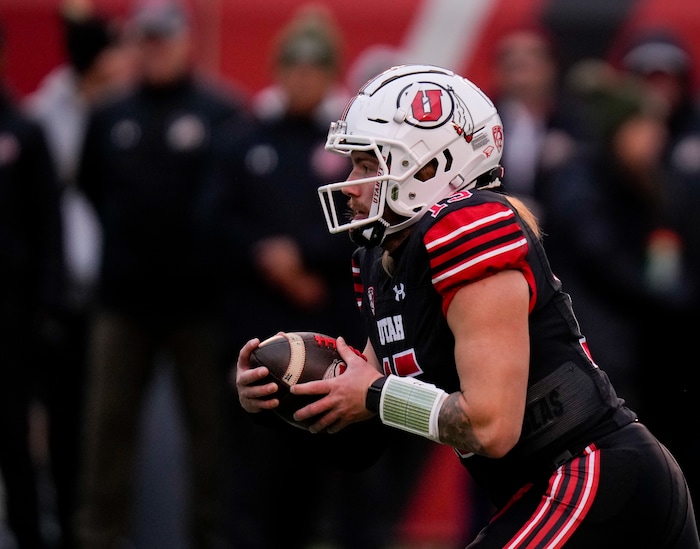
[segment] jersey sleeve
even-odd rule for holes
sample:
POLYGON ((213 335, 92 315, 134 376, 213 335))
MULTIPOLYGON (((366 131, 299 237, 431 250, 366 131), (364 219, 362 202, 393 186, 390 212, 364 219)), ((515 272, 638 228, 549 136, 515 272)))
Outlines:
POLYGON ((500 202, 485 202, 472 205, 463 204, 458 207, 450 206, 444 209, 424 235, 424 244, 428 252, 433 286, 443 298, 443 310, 445 314, 456 292, 464 285, 479 280, 503 270, 516 269, 524 273, 531 288, 531 296, 535 293, 531 270, 526 259, 529 247, 526 236, 519 225, 513 210, 500 202))

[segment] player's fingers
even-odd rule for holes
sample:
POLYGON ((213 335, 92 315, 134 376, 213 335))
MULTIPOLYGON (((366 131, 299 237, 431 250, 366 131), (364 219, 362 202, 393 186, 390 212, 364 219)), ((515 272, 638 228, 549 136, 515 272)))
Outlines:
MULTIPOLYGON (((319 416, 319 421, 315 423, 320 431, 328 425, 323 423, 324 419, 328 414, 332 407, 331 406, 327 399, 322 398, 311 403, 296 410, 293 416, 294 420, 298 422, 304 422, 314 417, 319 416), (319 422, 323 425, 318 426, 319 422)), ((315 433, 319 431, 311 431, 315 433)))
POLYGON ((316 381, 311 381, 296 384, 290 387, 290 392, 295 395, 316 395, 329 393, 331 388, 330 385, 329 380, 318 380, 316 381))
POLYGON ((310 426, 309 429, 310 432, 315 434, 323 432, 334 426, 336 422, 332 413, 328 413, 320 417, 320 419, 310 426))
POLYGON ((366 363, 366 359, 361 356, 354 348, 347 344, 346 340, 340 335, 336 340, 336 347, 341 357, 344 361, 347 366, 349 366, 354 362, 360 360, 366 363))
POLYGON ((279 404, 278 398, 271 398, 277 391, 279 386, 274 382, 258 385, 237 385, 239 401, 242 407, 249 412, 257 412, 261 410, 276 408, 279 404))
POLYGON ((238 387, 250 385, 259 381, 269 374, 268 368, 264 366, 259 366, 261 367, 246 369, 236 368, 236 384, 238 387))
POLYGON ((254 349, 258 347, 260 342, 259 338, 254 338, 246 342, 239 352, 237 363, 237 369, 246 369, 250 368, 249 360, 251 354, 254 349))
POLYGON ((340 419, 332 424, 326 428, 326 432, 329 434, 333 434, 337 433, 349 425, 349 423, 340 419))
POLYGON ((250 413, 256 413, 265 410, 270 410, 276 408, 279 404, 279 400, 272 398, 246 398, 239 395, 239 401, 243 409, 250 413))
POLYGON ((349 359, 350 359, 354 356, 356 356, 355 353, 342 336, 339 336, 336 340, 336 347, 341 357, 345 360, 347 365, 349 359))

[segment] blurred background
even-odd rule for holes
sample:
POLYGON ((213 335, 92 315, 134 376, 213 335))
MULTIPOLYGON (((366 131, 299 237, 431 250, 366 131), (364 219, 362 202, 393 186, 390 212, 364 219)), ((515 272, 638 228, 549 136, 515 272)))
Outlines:
MULTIPOLYGON (((396 63, 432 63, 448 67, 472 80, 497 102, 512 156, 504 158, 512 192, 528 199, 548 232, 552 232, 550 252, 557 273, 564 273, 594 355, 599 357, 623 395, 656 426, 683 466, 698 464, 697 440, 689 440, 686 432, 660 431, 690 410, 697 384, 688 389, 688 368, 673 370, 692 346, 693 326, 697 326, 700 232, 695 205, 700 205, 700 117, 695 107, 700 92, 700 3, 695 0, 183 0, 198 70, 229 92, 256 120, 256 128, 233 143, 218 143, 220 157, 237 156, 230 151, 278 152, 278 172, 222 163, 223 178, 286 204, 298 199, 291 213, 274 209, 268 200, 237 203, 225 193, 206 197, 220 208, 213 211, 227 221, 254 212, 268 229, 219 241, 226 224, 213 227, 219 244, 254 248, 257 256, 237 253, 236 247, 216 253, 232 256, 223 268, 237 289, 223 326, 240 337, 242 327, 259 337, 277 329, 276 319, 321 331, 345 330, 330 321, 342 316, 316 275, 336 281, 334 256, 340 255, 343 272, 349 243, 335 240, 302 272, 273 273, 290 240, 309 245, 309 235, 326 234, 314 189, 346 168, 320 155, 329 121, 337 119, 347 98, 369 78, 396 63), (654 115, 649 141, 639 146, 633 139, 631 161, 624 161, 614 136, 624 123, 644 111, 640 81, 630 96, 628 82, 612 74, 616 71, 649 78, 679 72, 687 101, 681 114, 654 115), (592 163, 585 163, 608 188, 628 179, 638 186, 639 202, 628 189, 619 190, 620 202, 606 209, 580 198, 590 196, 588 183, 571 178, 586 171, 571 159, 573 151, 596 151, 592 163), (328 17, 325 29, 311 31, 312 51, 304 52, 304 31, 285 33, 301 7, 316 6, 328 17), (292 106, 293 87, 311 88, 308 71, 293 75, 289 68, 314 64, 325 75, 312 107, 292 106), (587 123, 569 121, 563 94, 576 95, 587 123), (630 55, 639 36, 663 30, 663 39, 630 55), (249 319, 246 315, 252 306, 268 311, 267 319, 249 319), (635 271, 621 266, 627 251, 634 249, 635 271), (653 371, 661 363, 669 383, 660 385, 653 371), (669 210, 649 206, 668 194, 669 210), (222 211, 223 196, 239 207, 222 211), (304 179, 303 198, 294 184, 304 179), (620 164, 623 176, 606 168, 620 164)), ((308 483, 326 489, 308 533, 286 547, 458 549, 466 544, 489 511, 449 448, 401 439, 385 460, 355 484, 345 476, 323 486, 325 470, 308 483), (353 530, 366 529, 374 544, 355 541, 353 530)), ((192 503, 187 431, 170 355, 159 355, 140 413, 129 541, 118 547, 136 549, 199 549, 187 539, 186 516, 192 503)), ((19 105, 32 96, 56 69, 68 63, 64 22, 59 15, 66 4, 87 4, 117 28, 128 27, 134 4, 132 0, 0 0, 3 40, 3 84, 19 105)), ((30 448, 37 469, 38 503, 45 548, 73 549, 65 545, 50 468, 49 430, 53 415, 39 399, 31 409, 30 448)), ((229 543, 215 547, 276 549, 276 542, 243 544, 246 532, 254 530, 237 498, 245 488, 224 486, 231 501, 223 521, 234 524, 229 543)), ((261 453, 243 456, 223 475, 265 474, 261 453)), ((259 443, 262 453, 277 439, 257 441, 258 432, 238 425, 227 433, 234 442, 259 443)), ((5 526, 3 482, 0 480, 0 549, 22 549, 5 526)), ((241 341, 232 341, 223 370, 228 368, 241 341)), ((185 146, 199 127, 185 124, 185 146)), ((99 232, 98 225, 82 226, 83 237, 99 232)), ((42 380, 42 391, 61 390, 42 380)), ((699 480, 692 466, 693 492, 699 480)))
MULTIPOLYGON (((327 6, 334 14, 342 32, 344 44, 343 66, 347 72, 358 62, 365 60, 373 47, 377 60, 382 56, 382 46, 402 49, 413 62, 429 61, 447 66, 467 76, 489 93, 491 89, 491 50, 501 35, 513 26, 537 21, 545 24, 556 38, 565 67, 588 56, 614 59, 623 41, 641 29, 660 26, 672 28, 697 57, 700 53, 700 35, 696 32, 700 21, 700 3, 677 0, 476 0, 465 3, 458 0, 399 0, 389 3, 361 0, 350 2, 326 0, 315 3, 327 6)), ((198 56, 203 67, 241 86, 248 92, 255 92, 268 84, 275 35, 302 2, 295 0, 267 0, 263 2, 243 2, 232 0, 189 0, 193 16, 198 56)), ((42 78, 64 58, 60 24, 56 14, 59 0, 0 0, 0 15, 7 34, 7 77, 20 94, 31 92, 42 78)), ((117 17, 126 15, 131 4, 129 0, 95 0, 94 5, 101 11, 117 17)))

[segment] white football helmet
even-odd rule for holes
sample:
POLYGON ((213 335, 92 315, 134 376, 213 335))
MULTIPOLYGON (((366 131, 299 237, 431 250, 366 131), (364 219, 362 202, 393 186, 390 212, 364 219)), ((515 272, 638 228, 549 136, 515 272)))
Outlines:
POLYGON ((331 234, 350 230, 352 239, 362 245, 380 245, 385 237, 413 224, 436 202, 462 189, 500 186, 503 134, 501 120, 491 100, 473 83, 449 70, 434 65, 397 65, 370 80, 347 105, 341 119, 331 124, 325 148, 347 156, 353 151, 365 151, 377 155, 380 168, 376 176, 357 180, 332 183, 318 188, 324 214, 331 234), (348 221, 341 218, 338 191, 348 185, 375 184, 371 209, 367 218, 348 221), (415 177, 418 171, 430 162, 436 165, 436 174, 432 179, 422 181, 415 177), (385 206, 400 216, 401 220, 392 224, 384 218, 385 206))

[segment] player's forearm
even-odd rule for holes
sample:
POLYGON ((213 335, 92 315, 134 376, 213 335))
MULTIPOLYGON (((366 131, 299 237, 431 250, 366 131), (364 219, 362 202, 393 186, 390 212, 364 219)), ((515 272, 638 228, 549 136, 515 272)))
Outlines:
POLYGON ((439 441, 444 444, 451 446, 459 450, 460 454, 466 454, 473 453, 482 455, 486 454, 485 449, 475 434, 473 426, 470 418, 465 412, 461 403, 461 394, 457 392, 449 395, 442 404, 438 417, 439 441))
POLYGON ((489 417, 487 411, 479 424, 475 424, 467 411, 467 404, 461 392, 449 394, 437 386, 412 378, 391 375, 377 379, 367 389, 366 406, 369 410, 378 414, 384 424, 428 438, 434 441, 454 447, 462 456, 472 453, 494 457, 500 457, 509 451, 517 440, 520 430, 512 429, 503 417, 489 417))

